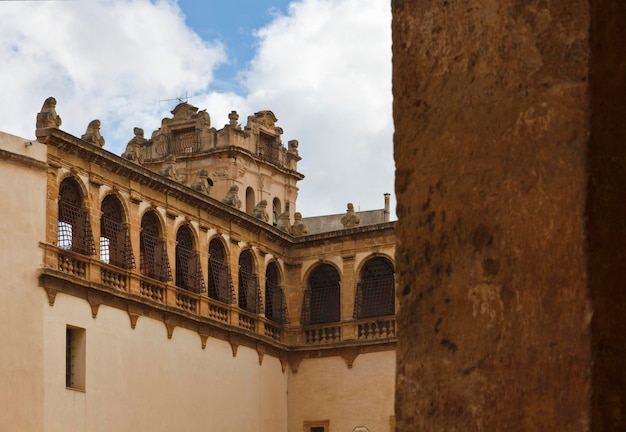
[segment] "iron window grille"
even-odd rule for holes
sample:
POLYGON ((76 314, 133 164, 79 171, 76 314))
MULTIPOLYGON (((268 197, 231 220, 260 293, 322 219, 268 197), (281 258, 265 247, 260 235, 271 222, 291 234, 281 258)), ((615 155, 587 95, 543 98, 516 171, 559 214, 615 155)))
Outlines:
POLYGON ((363 268, 360 275, 360 279, 357 285, 354 312, 354 319, 360 319, 393 315, 395 312, 395 286, 393 265, 385 258, 378 257, 371 260, 366 263, 363 268))
POLYGON ((158 218, 151 210, 143 216, 141 225, 140 244, 140 270, 142 274, 157 280, 164 282, 171 281, 172 277, 169 261, 167 254, 166 241, 160 234, 160 226, 158 218))
POLYGON ((265 298, 265 314, 266 318, 280 324, 288 324, 289 320, 286 300, 283 289, 280 285, 279 274, 275 263, 270 263, 266 271, 265 298))
POLYGON ((141 257, 140 261, 141 273, 147 276, 160 281, 165 282, 173 280, 166 250, 166 240, 162 238, 158 238, 151 235, 146 231, 141 231, 140 242, 141 257))
POLYGON ((245 251, 240 255, 239 264, 239 277, 238 304, 240 308, 252 313, 258 314, 261 309, 261 297, 260 288, 257 275, 254 272, 253 259, 249 251, 245 251))
POLYGON ((95 255, 95 245, 94 241, 88 213, 86 210, 76 206, 64 200, 62 195, 58 205, 58 228, 57 243, 58 247, 76 252, 85 255, 95 255))
POLYGON ((322 264, 315 268, 309 277, 308 285, 304 293, 301 323, 305 325, 309 325, 336 322, 340 322, 340 278, 336 269, 332 266, 328 264, 322 264))
POLYGON ((123 222, 122 212, 121 207, 117 199, 112 196, 107 196, 102 203, 102 209, 100 241, 100 256, 102 260, 116 266, 127 269, 135 268, 135 263, 130 240, 129 229, 123 222))
POLYGON ((234 290, 223 245, 218 239, 213 239, 209 245, 209 288, 209 297, 227 304, 232 304, 234 300, 234 290))
POLYGON ((176 285, 191 292, 200 293, 205 291, 205 286, 200 263, 200 258, 198 252, 194 251, 191 235, 188 227, 181 227, 178 232, 177 236, 176 257, 176 285))

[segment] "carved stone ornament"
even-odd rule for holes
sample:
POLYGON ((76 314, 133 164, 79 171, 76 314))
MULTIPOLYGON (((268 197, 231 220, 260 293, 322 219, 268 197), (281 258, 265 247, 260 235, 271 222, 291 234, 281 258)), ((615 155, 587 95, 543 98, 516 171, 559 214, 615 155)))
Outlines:
POLYGON ((269 216, 267 210, 266 211, 267 205, 267 201, 265 200, 261 200, 255 207, 252 212, 252 216, 265 222, 269 222, 269 216))
POLYGON ((294 214, 294 223, 291 227, 291 231, 290 229, 292 235, 297 236, 308 234, 308 227, 303 223, 302 219, 302 215, 299 211, 294 214))
POLYGON ((148 140, 144 136, 144 129, 137 127, 133 128, 134 136, 128 143, 125 151, 121 156, 126 159, 134 162, 140 164, 143 162, 141 152, 141 147, 145 145, 148 140))
POLYGON ((101 124, 100 120, 95 119, 91 121, 88 125, 86 132, 82 135, 81 139, 85 141, 95 145, 99 147, 103 147, 105 145, 105 141, 100 132, 100 128, 101 124))
POLYGON ((241 207, 241 201, 238 197, 238 193, 239 187, 236 185, 232 185, 229 190, 225 197, 222 201, 225 204, 229 205, 238 209, 241 207))
POLYGON ((47 128, 58 128, 62 123, 61 117, 57 115, 55 108, 57 103, 55 97, 48 97, 44 102, 41 111, 37 114, 36 121, 36 129, 47 128))
POLYGON ((360 218, 356 215, 354 211, 354 207, 352 203, 348 203, 347 206, 347 213, 341 218, 341 222, 342 224, 345 228, 354 227, 358 226, 360 222, 360 218))
POLYGON ((163 168, 159 173, 164 176, 173 180, 177 180, 176 159, 174 155, 168 155, 165 160, 165 163, 163 168))
POLYGON ((213 183, 209 177, 207 169, 200 169, 196 174, 194 181, 191 186, 191 188, 205 194, 210 195, 211 190, 213 183))

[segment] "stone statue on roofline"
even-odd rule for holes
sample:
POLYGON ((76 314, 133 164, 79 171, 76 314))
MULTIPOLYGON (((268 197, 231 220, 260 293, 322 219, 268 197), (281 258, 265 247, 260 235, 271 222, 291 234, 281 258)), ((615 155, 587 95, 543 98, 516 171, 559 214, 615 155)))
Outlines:
POLYGON ((360 222, 360 218, 356 215, 354 211, 354 207, 352 203, 348 203, 347 206, 347 210, 346 215, 345 215, 341 218, 341 222, 344 227, 345 228, 354 227, 358 226, 360 222))
POLYGON ((85 134, 81 135, 81 139, 99 147, 103 147, 105 145, 105 141, 100 132, 100 128, 101 124, 100 120, 95 119, 91 121, 88 125, 85 134))
POLYGON ((121 156, 126 159, 134 162, 140 164, 143 162, 141 155, 141 146, 146 144, 148 140, 144 136, 144 130, 136 126, 133 130, 135 136, 129 141, 127 145, 126 150, 121 156))
POLYGON ((285 211, 278 216, 277 224, 277 228, 282 231, 289 233, 290 233, 290 228, 289 211, 285 211))
POLYGON ((56 99, 53 97, 48 97, 44 102, 41 111, 37 114, 36 121, 36 129, 47 128, 58 128, 62 123, 61 117, 57 115, 55 108, 56 106, 56 99))
POLYGON ((158 173, 164 176, 173 180, 178 180, 177 172, 176 167, 176 160, 175 156, 170 154, 166 157, 165 161, 165 165, 163 169, 158 173))
POLYGON ((204 169, 200 169, 196 174, 194 181, 191 186, 193 190, 203 193, 210 196, 211 189, 214 183, 209 179, 208 170, 204 169))
POLYGON ((267 207, 267 201, 265 200, 261 200, 255 207, 252 212, 252 216, 265 222, 269 222, 269 215, 266 209, 267 207))
POLYGON ((222 201, 225 204, 229 205, 238 209, 241 207, 241 201, 238 197, 238 193, 239 187, 236 185, 232 185, 227 193, 225 197, 222 201))
POLYGON ((291 227, 290 231, 292 235, 296 236, 305 235, 308 233, 308 227, 303 223, 302 219, 302 215, 299 211, 294 214, 294 223, 291 227))

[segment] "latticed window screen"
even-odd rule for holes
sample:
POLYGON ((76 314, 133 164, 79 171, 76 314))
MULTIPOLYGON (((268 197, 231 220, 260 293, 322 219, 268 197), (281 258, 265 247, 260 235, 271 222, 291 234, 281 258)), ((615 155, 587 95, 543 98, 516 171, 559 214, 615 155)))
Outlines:
POLYGON ((209 246, 209 297, 231 305, 234 300, 234 291, 226 257, 224 246, 219 239, 212 239, 209 246))
POLYGON ((360 274, 360 279, 357 285, 354 314, 354 318, 358 319, 392 315, 395 313, 395 296, 394 271, 392 263, 386 258, 378 257, 368 261, 364 266, 360 274))
POLYGON ((102 207, 100 249, 100 256, 101 260, 122 268, 129 269, 135 267, 135 263, 131 245, 128 227, 123 222, 123 215, 121 205, 115 196, 109 195, 102 201, 102 207))
POLYGON ((178 231, 177 235, 176 258, 176 285, 181 288, 197 293, 204 292, 205 288, 201 267, 199 253, 193 250, 193 243, 191 231, 187 226, 183 226, 178 231))
POLYGON ((160 224, 157 216, 152 212, 147 212, 142 219, 140 242, 140 270, 142 274, 164 282, 172 280, 171 272, 166 250, 166 242, 164 238, 161 238, 160 231, 160 224))
POLYGON ((82 196, 79 188, 75 181, 68 178, 61 183, 58 207, 58 226, 57 245, 62 248, 86 255, 95 255, 95 246, 88 213, 82 206, 82 196))
POLYGON ((254 261, 251 253, 248 249, 241 253, 239 260, 239 279, 238 304, 240 308, 253 313, 259 313, 261 309, 261 300, 260 289, 257 276, 254 270, 254 261))
POLYGON ((333 266, 328 264, 321 264, 313 270, 309 277, 307 289, 304 294, 302 313, 302 324, 317 324, 335 322, 340 322, 340 279, 339 274, 333 266))
POLYGON ((265 314, 266 318, 273 321, 281 324, 285 324, 289 323, 289 319, 287 311, 286 300, 283 289, 280 285, 280 277, 277 265, 275 262, 271 262, 268 266, 266 271, 265 298, 265 314))

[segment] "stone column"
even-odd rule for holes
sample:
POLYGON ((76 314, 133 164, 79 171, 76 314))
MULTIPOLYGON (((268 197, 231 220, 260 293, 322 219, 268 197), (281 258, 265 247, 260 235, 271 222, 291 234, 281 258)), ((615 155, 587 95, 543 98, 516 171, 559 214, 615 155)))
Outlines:
POLYGON ((397 247, 398 293, 400 304, 396 402, 397 430, 621 430, 626 424, 625 394, 626 274, 626 171, 624 2, 581 0, 524 1, 520 0, 428 1, 393 0, 393 75, 397 211, 397 247))

